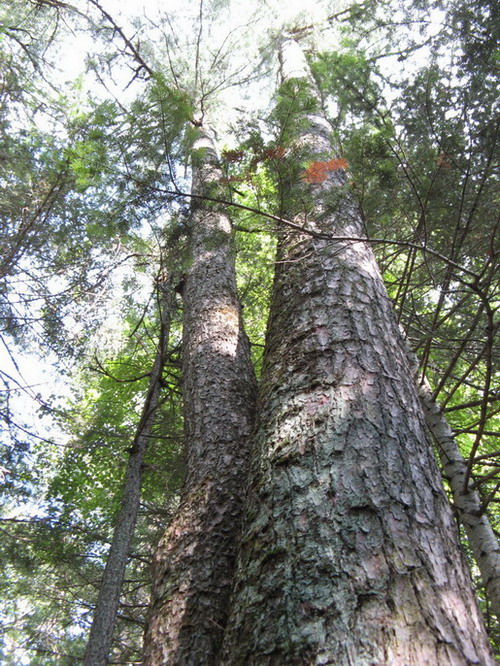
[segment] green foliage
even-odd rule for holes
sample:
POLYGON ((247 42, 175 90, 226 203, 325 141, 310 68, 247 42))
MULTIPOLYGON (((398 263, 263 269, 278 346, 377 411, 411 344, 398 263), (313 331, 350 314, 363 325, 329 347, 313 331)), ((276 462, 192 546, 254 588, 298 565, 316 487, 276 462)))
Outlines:
POLYGON ((300 79, 290 79, 281 85, 277 95, 275 116, 277 125, 280 129, 280 134, 277 141, 280 146, 288 147, 296 140, 297 136, 308 126, 308 115, 318 111, 318 102, 316 97, 312 92, 310 86, 306 80, 300 79))
MULTIPOLYGON (((95 603, 96 591, 115 522, 129 450, 142 410, 148 378, 156 348, 151 332, 158 328, 154 313, 146 312, 140 321, 130 315, 128 326, 121 333, 122 344, 112 361, 93 361, 93 367, 82 371, 79 381, 80 390, 72 399, 68 409, 59 414, 59 425, 71 435, 63 450, 53 456, 53 469, 43 504, 44 519, 6 523, 9 537, 3 544, 5 560, 12 569, 3 589, 3 599, 10 599, 6 612, 11 622, 6 633, 8 652, 18 659, 28 649, 32 663, 71 663, 82 655, 84 639, 91 617, 88 610, 95 603), (26 578, 36 570, 36 580, 27 593, 26 578), (20 537, 32 546, 19 552, 17 541, 20 537)), ((122 658, 136 659, 142 636, 142 626, 149 593, 148 559, 152 546, 158 538, 175 503, 183 472, 181 457, 182 423, 178 394, 178 353, 174 350, 179 335, 178 324, 174 317, 172 336, 174 348, 164 376, 165 399, 156 417, 145 465, 141 509, 124 592, 124 608, 117 632, 117 649, 122 658), (126 648, 120 647, 121 635, 126 635, 126 648)), ((42 460, 42 474, 48 462, 42 460)), ((106 353, 101 344, 100 354, 106 353)))
POLYGON ((75 133, 82 133, 85 135, 80 139, 76 139, 65 151, 64 158, 74 179, 77 191, 82 192, 91 185, 95 187, 102 184, 104 171, 109 171, 110 161, 108 154, 108 146, 117 124, 117 108, 113 103, 106 101, 87 113, 79 113, 74 121, 75 133))
POLYGON ((163 135, 172 141, 176 138, 184 131, 186 123, 192 120, 195 112, 193 101, 190 95, 184 91, 172 86, 171 84, 163 74, 157 73, 150 89, 150 99, 157 104, 165 121, 163 127, 165 132, 168 127, 168 135, 163 135))
POLYGON ((106 153, 101 143, 96 140, 92 139, 90 140, 77 142, 68 152, 68 160, 69 166, 74 176, 77 190, 84 191, 90 184, 99 185, 100 175, 106 164, 106 153))
MULTIPOLYGON (((91 368, 85 372, 80 381, 81 394, 74 397, 67 417, 73 436, 68 445, 68 450, 50 486, 49 498, 54 504, 54 511, 61 507, 64 516, 76 515, 85 522, 106 515, 108 522, 115 515, 119 502, 124 473, 134 433, 140 418, 151 369, 156 351, 155 340, 149 337, 148 332, 156 329, 156 322, 143 320, 139 330, 136 322, 129 322, 130 331, 122 333, 123 345, 113 360, 102 364, 96 359, 91 368)), ((164 460, 169 476, 175 477, 174 471, 178 464, 180 435, 176 399, 177 372, 173 368, 173 374, 165 380, 169 398, 158 417, 160 421, 170 423, 157 442, 153 437, 149 448, 154 452, 150 454, 157 465, 160 458, 164 460)), ((159 480, 155 479, 151 486, 147 482, 144 487, 144 503, 156 501, 159 480)))
MULTIPOLYGON (((261 373, 265 340, 265 323, 267 319, 265 315, 269 309, 272 282, 276 240, 273 236, 264 232, 254 233, 250 232, 237 233, 237 262, 238 288, 243 308, 243 315, 246 331, 251 343, 252 358, 257 375, 261 373)), ((245 227, 251 229, 252 220, 245 219, 245 227)))
MULTIPOLYGON (((12 384, 5 376, 0 408, 4 423, 2 466, 9 470, 2 487, 5 508, 18 508, 17 517, 4 521, 0 557, 7 565, 0 589, 5 634, 1 663, 70 664, 80 658, 116 514, 131 441, 139 417, 157 340, 158 322, 143 284, 165 246, 174 252, 165 270, 180 275, 185 267, 186 201, 175 192, 189 192, 189 167, 200 157, 192 148, 200 132, 193 121, 213 106, 211 89, 231 84, 226 57, 211 48, 203 55, 217 66, 204 72, 198 46, 195 66, 178 67, 182 54, 170 49, 157 73, 133 95, 134 101, 85 98, 80 83, 56 92, 35 73, 49 71, 43 59, 61 7, 15 1, 3 8, 0 39, 0 325, 8 340, 55 353, 61 362, 80 361, 69 368, 74 390, 64 410, 43 409, 67 436, 63 447, 33 437, 11 408, 12 384), (106 326, 117 312, 117 324, 106 326), (97 358, 90 357, 97 340, 97 358)), ((353 4, 338 50, 309 56, 321 101, 302 79, 288 81, 277 93, 274 113, 244 125, 234 150, 222 151, 223 180, 213 184, 215 197, 244 207, 228 206, 236 233, 238 285, 256 370, 260 372, 274 266, 277 223, 254 211, 280 216, 299 208, 282 184, 301 182, 312 160, 331 160, 296 141, 308 128, 311 114, 329 112, 333 135, 350 173, 346 187, 359 204, 369 236, 389 241, 374 246, 400 323, 415 348, 466 456, 474 456, 473 477, 495 529, 500 529, 495 492, 498 482, 495 440, 500 430, 494 381, 499 363, 492 346, 498 298, 495 263, 498 257, 492 213, 498 202, 498 177, 493 162, 499 134, 495 116, 498 19, 496 4, 465 0, 448 7, 442 30, 432 39, 425 32, 429 2, 399 6, 398 27, 392 25, 391 2, 353 4), (430 43, 432 57, 416 63, 409 60, 421 41, 430 43), (397 71, 389 73, 381 66, 389 46, 396 51, 397 71), (451 260, 453 265, 424 251, 428 246, 451 260), (375 37, 386 51, 376 53, 375 37), (456 267, 477 273, 479 280, 456 267)), ((157 416, 145 467, 143 499, 115 643, 115 661, 138 661, 149 584, 147 568, 152 549, 175 503, 181 481, 180 323, 175 319, 171 355, 164 376, 164 402, 157 416)), ((111 30, 99 27, 110 39, 99 76, 109 83, 108 73, 121 56, 111 41, 111 30)), ((304 211, 313 210, 307 182, 293 191, 304 211)), ((331 209, 339 203, 338 190, 325 195, 331 209)))
POLYGON ((369 61, 363 53, 348 46, 346 50, 337 52, 321 53, 311 60, 311 69, 321 92, 326 96, 330 96, 336 101, 336 121, 339 125, 348 121, 360 126, 367 114, 372 117, 377 115, 375 111, 379 111, 382 97, 380 87, 375 77, 376 69, 373 62, 369 61))

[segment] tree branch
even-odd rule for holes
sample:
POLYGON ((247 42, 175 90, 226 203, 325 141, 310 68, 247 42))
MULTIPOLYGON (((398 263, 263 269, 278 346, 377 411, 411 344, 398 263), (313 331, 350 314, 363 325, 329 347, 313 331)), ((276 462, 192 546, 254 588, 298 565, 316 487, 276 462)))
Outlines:
MULTIPOLYGON (((162 188, 154 187, 153 190, 172 196, 178 196, 187 198, 207 201, 220 204, 247 211, 282 224, 300 233, 304 233, 316 238, 323 240, 328 240, 334 242, 353 242, 394 245, 404 247, 416 249, 435 257, 446 263, 449 266, 471 277, 476 281, 480 280, 480 275, 471 270, 460 265, 439 252, 426 245, 422 245, 406 241, 391 240, 379 238, 366 238, 351 236, 337 236, 328 234, 320 233, 284 218, 280 216, 271 214, 249 206, 217 197, 204 196, 180 191, 179 189, 173 190, 169 190, 162 188)), ((470 286, 470 283, 457 277, 457 279, 470 286)))
POLYGON ((136 76, 138 75, 141 69, 143 69, 152 77, 154 77, 155 73, 153 69, 146 62, 141 55, 139 51, 125 34, 122 28, 118 26, 118 25, 114 18, 105 10, 101 6, 99 0, 89 0, 89 2, 97 8, 113 28, 113 30, 119 34, 133 58, 140 66, 136 72, 136 76))

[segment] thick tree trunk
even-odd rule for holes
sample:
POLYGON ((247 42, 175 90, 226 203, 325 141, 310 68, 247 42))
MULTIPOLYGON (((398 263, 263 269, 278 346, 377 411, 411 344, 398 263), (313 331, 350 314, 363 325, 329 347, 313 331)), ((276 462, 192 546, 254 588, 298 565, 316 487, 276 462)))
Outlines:
POLYGON ((439 407, 433 399, 431 391, 425 383, 418 387, 424 410, 428 427, 435 439, 442 466, 444 476, 449 482, 453 497, 455 508, 463 525, 481 575, 484 586, 493 612, 500 622, 500 545, 494 533, 490 523, 482 508, 482 503, 478 491, 469 488, 465 491, 465 482, 467 466, 461 454, 452 432, 439 407))
MULTIPOLYGON (((230 221, 225 214, 210 209, 210 205, 196 199, 191 218, 192 250, 191 264, 184 288, 184 391, 187 476, 179 509, 160 543, 154 559, 154 584, 151 617, 145 641, 145 665, 170 664, 209 665, 215 662, 226 620, 228 599, 234 571, 237 532, 240 524, 242 498, 248 463, 250 439, 253 423, 256 383, 250 360, 249 344, 243 328, 235 281, 234 251, 230 221)), ((195 154, 202 163, 193 168, 193 195, 208 194, 222 177, 212 143, 205 133, 195 145, 195 154)))
MULTIPOLYGON (((237 574, 225 639, 222 663, 230 665, 331 664, 338 666, 396 665, 400 666, 493 664, 492 658, 468 572, 460 552, 454 520, 440 481, 440 476, 426 437, 425 422, 397 324, 371 249, 365 242, 335 242, 284 232, 279 245, 256 436, 237 574)), ((344 191, 345 179, 341 172, 328 171, 326 163, 333 157, 329 128, 320 116, 310 114, 294 145, 310 151, 310 159, 325 163, 322 184, 293 183, 286 197, 295 202, 285 214, 316 232, 355 237, 363 235, 359 215, 344 191)), ((287 43, 283 57, 284 78, 307 77, 306 65, 296 43, 287 43)))
POLYGON ((173 286, 167 280, 158 284, 158 291, 160 315, 160 333, 156 355, 150 377, 149 384, 140 420, 131 447, 117 522, 114 532, 100 588, 84 660, 84 666, 104 666, 108 660, 124 576, 136 523, 140 504, 143 464, 160 398, 162 375, 167 356, 171 318, 174 300, 173 286))

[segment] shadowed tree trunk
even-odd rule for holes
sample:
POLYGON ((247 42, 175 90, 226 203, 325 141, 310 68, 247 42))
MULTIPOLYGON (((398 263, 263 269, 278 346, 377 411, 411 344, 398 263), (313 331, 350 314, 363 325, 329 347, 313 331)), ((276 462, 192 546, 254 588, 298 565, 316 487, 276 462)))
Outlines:
MULTIPOLYGON (((329 664, 340 666, 396 665, 400 666, 494 664, 466 565, 460 554, 456 528, 426 434, 425 421, 402 340, 371 249, 363 242, 335 242, 283 230, 279 244, 254 449, 237 572, 221 662, 228 665, 329 664)), ((346 179, 331 143, 329 127, 322 117, 304 58, 297 43, 288 40, 282 50, 282 99, 291 100, 287 113, 281 114, 289 128, 295 123, 295 137, 287 149, 304 162, 284 191, 284 216, 318 233, 360 237, 363 232, 359 214, 346 191, 346 179), (300 102, 307 113, 293 119, 293 107, 300 102)))
MULTIPOLYGON (((229 218, 202 200, 194 198, 191 219, 191 262, 184 288, 184 375, 183 384, 187 474, 179 509, 160 543, 154 559, 152 608, 145 642, 145 664, 212 664, 220 647, 234 568, 237 534, 239 526, 253 420, 256 385, 250 359, 249 344, 243 328, 236 288, 232 232, 229 218)), ((205 131, 195 145, 192 192, 195 197, 213 193, 223 175, 218 166, 215 148, 205 131)))
POLYGON ((160 316, 160 332, 156 355, 150 375, 149 384, 140 420, 130 450, 130 455, 125 475, 124 487, 117 520, 100 588, 84 660, 84 666, 103 666, 107 664, 118 610, 120 595, 140 504, 143 465, 154 421, 160 402, 162 375, 167 357, 171 319, 174 306, 174 293, 170 278, 160 279, 157 285, 160 316))

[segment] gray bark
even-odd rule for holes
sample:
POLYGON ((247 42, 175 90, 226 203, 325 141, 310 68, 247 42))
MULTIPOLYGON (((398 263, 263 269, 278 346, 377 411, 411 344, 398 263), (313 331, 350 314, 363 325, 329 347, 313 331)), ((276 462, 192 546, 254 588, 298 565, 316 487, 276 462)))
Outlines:
POLYGON ((158 289, 160 302, 160 332, 158 345, 141 416, 130 450, 119 512, 100 588, 83 664, 87 666, 104 666, 108 661, 122 586, 140 504, 143 464, 160 398, 162 375, 167 356, 170 326, 174 298, 172 285, 168 282, 159 283, 158 289))
MULTIPOLYGON (((145 640, 145 665, 213 664, 221 642, 235 562, 237 539, 253 422, 256 385, 250 358, 249 343, 244 332, 236 287, 232 232, 229 217, 196 197, 191 220, 191 263, 184 290, 184 367, 183 384, 187 475, 179 509, 160 543, 154 559, 153 600, 149 625, 145 640)), ((209 194, 223 176, 212 143, 204 133, 195 145, 195 154, 201 162, 193 167, 193 194, 197 197, 209 194)))
POLYGON ((465 482, 467 465, 461 454, 452 432, 439 407, 433 399, 432 394, 427 384, 420 384, 418 388, 424 409, 427 424, 436 442, 444 476, 449 482, 453 497, 455 508, 458 512, 460 521, 463 525, 481 575, 482 580, 493 612, 500 622, 500 545, 494 533, 488 518, 482 509, 482 503, 479 494, 476 490, 469 488, 465 491, 465 482))
MULTIPOLYGON (((279 244, 256 433, 237 572, 221 662, 228 665, 331 664, 338 666, 398 666, 494 664, 467 569, 460 552, 455 524, 426 435, 425 421, 397 324, 371 249, 365 242, 333 242, 283 230, 279 244)), ((296 203, 283 214, 316 232, 359 238, 363 231, 359 215, 345 191, 345 175, 338 171, 329 173, 323 184, 292 183, 289 192, 296 203), (302 199, 308 206, 307 215, 297 202, 302 199)), ((310 114, 294 145, 308 148, 312 159, 327 161, 334 155, 327 126, 321 115, 310 114)), ((282 60, 284 79, 309 76, 297 44, 287 43, 282 60)))

